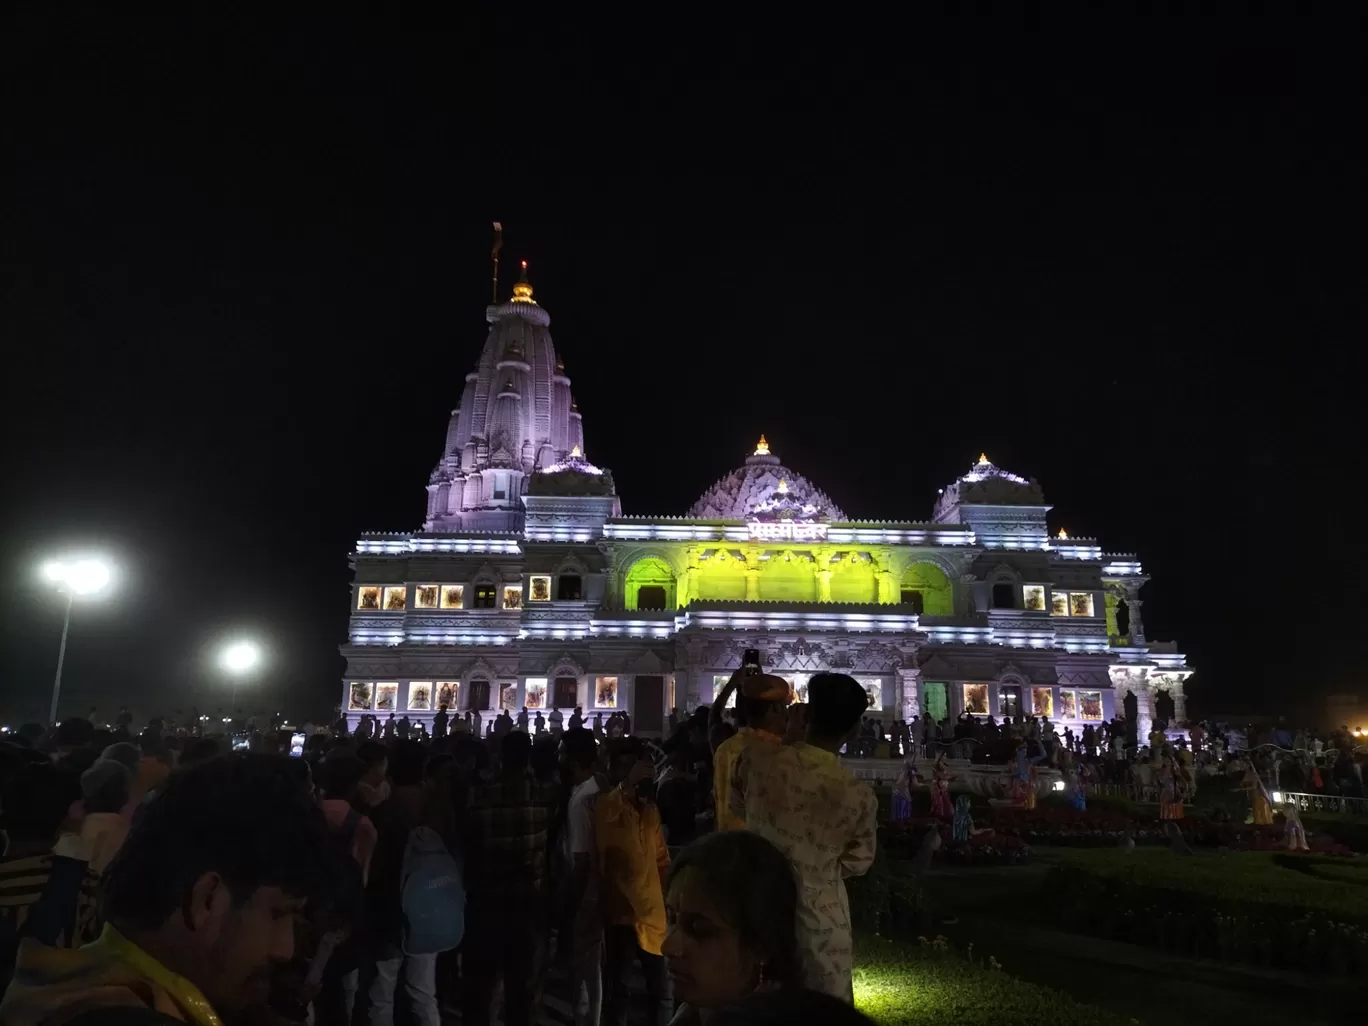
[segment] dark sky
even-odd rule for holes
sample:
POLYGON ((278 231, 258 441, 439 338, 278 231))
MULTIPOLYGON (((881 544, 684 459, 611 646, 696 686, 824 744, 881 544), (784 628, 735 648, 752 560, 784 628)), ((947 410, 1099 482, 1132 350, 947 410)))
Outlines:
POLYGON ((1366 543, 1354 498, 1362 470, 1364 66, 1343 26, 1187 16, 1099 21, 856 21, 711 21, 684 7, 598 21, 572 4, 554 21, 527 5, 456 21, 247 19, 234 7, 219 20, 129 20, 122 10, 80 16, 30 4, 0 36, 6 100, 0 142, 13 177, 0 227, 7 422, 3 456, 3 709, 16 718, 47 703, 62 611, 32 578, 42 554, 90 544, 116 554, 123 576, 116 596, 76 613, 64 685, 72 710, 130 702, 146 712, 221 703, 225 688, 205 653, 228 630, 268 636, 273 660, 262 702, 319 712, 336 698, 347 611, 347 555, 359 531, 416 529, 449 412, 484 342, 490 220, 506 224, 505 258, 526 258, 585 418, 588 455, 614 472, 626 512, 680 514, 765 431, 777 452, 857 518, 928 518, 936 492, 984 450, 1000 465, 1043 482, 1055 526, 1140 555, 1153 578, 1144 612, 1151 636, 1177 639, 1201 673, 1191 689, 1199 709, 1257 709, 1301 691, 1358 689, 1366 543))

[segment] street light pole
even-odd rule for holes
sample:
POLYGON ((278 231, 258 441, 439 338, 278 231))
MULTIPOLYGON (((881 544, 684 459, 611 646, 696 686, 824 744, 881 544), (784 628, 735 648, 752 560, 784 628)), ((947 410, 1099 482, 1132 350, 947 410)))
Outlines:
POLYGON ((74 592, 68 590, 66 608, 57 664, 50 706, 49 724, 56 723, 62 673, 73 604, 74 604, 74 592))

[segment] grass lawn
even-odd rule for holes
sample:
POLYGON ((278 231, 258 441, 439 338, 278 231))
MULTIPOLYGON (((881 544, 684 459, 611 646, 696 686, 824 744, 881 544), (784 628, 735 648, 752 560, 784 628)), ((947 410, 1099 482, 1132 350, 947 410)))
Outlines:
POLYGON ((1368 858, 1323 858, 1268 852, 1199 852, 1190 857, 1176 856, 1167 850, 1138 848, 1128 856, 1114 849, 1058 849, 1050 853, 1049 862, 1064 869, 1074 868, 1100 878, 1141 887, 1192 895, 1205 901, 1225 904, 1281 906, 1296 910, 1297 914, 1318 913, 1339 919, 1368 924, 1368 858))
POLYGON ((1018 980, 998 971, 974 965, 958 954, 923 945, 867 936, 856 939, 854 986, 856 1006, 881 1026, 1055 1026, 1128 1026, 1136 1021, 1079 1002, 1058 991, 1018 980))

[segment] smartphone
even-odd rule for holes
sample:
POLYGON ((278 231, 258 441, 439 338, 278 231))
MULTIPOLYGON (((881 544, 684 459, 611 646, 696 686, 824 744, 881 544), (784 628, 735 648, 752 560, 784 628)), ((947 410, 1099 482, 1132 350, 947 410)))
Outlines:
POLYGON ((292 734, 289 751, 289 755, 293 757, 302 757, 304 750, 306 736, 302 731, 292 734))
POLYGON ((250 749, 250 737, 245 734, 233 735, 232 742, 233 751, 250 749))
POLYGON ((743 668, 747 675, 758 675, 761 673, 759 649, 749 648, 744 650, 742 662, 743 668))

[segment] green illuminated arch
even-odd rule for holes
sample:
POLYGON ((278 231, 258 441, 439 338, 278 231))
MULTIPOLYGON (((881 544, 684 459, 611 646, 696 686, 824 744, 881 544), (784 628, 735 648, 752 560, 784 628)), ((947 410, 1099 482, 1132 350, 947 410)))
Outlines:
POLYGON ((675 574, 669 564, 661 558, 647 557, 638 560, 632 564, 626 575, 624 591, 625 606, 629 610, 637 610, 639 606, 639 595, 642 588, 663 588, 665 596, 664 609, 677 609, 677 591, 675 574))
POLYGON ((908 567, 903 574, 900 583, 900 590, 912 590, 922 593, 923 611, 924 615, 950 616, 954 613, 953 592, 951 583, 943 570, 933 563, 917 562, 908 567))

